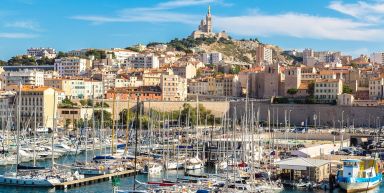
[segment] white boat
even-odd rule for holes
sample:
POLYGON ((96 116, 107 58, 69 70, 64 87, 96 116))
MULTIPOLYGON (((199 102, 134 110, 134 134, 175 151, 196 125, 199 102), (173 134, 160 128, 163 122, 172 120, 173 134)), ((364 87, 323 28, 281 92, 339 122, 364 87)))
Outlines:
POLYGON ((160 164, 152 162, 148 162, 141 171, 141 173, 143 173, 151 175, 156 174, 160 174, 163 169, 163 166, 160 164))
POLYGON ((180 169, 184 167, 184 165, 183 161, 179 160, 180 161, 168 161, 164 164, 166 169, 169 170, 173 170, 180 169))
POLYGON ((0 185, 8 185, 21 186, 42 187, 53 187, 56 185, 61 183, 59 179, 55 177, 43 175, 38 175, 34 176, 30 175, 18 175, 17 176, 15 172, 11 172, 7 173, 3 174, 5 175, 0 175, 0 185))
POLYGON ((81 152, 77 150, 77 149, 69 147, 68 145, 64 144, 54 144, 54 153, 55 151, 59 151, 59 150, 64 152, 64 154, 69 155, 75 155, 80 153, 81 152))
POLYGON ((372 158, 366 158, 362 159, 348 159, 342 160, 343 164, 343 168, 337 172, 337 182, 342 189, 349 193, 352 192, 356 192, 365 191, 376 188, 382 181, 382 174, 378 170, 378 159, 372 158))
POLYGON ((191 158, 187 160, 185 164, 185 168, 188 170, 194 170, 203 168, 203 161, 198 158, 199 157, 193 157, 195 158, 191 158))

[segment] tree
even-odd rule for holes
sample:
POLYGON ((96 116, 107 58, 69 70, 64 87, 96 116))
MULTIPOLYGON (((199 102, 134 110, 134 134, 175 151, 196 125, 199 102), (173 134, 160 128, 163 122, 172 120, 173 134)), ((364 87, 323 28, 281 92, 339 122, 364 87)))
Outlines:
POLYGON ((12 66, 16 66, 31 65, 35 65, 37 64, 35 58, 36 57, 32 57, 27 55, 23 55, 21 56, 15 56, 8 60, 8 65, 12 66))
POLYGON ((141 51, 137 48, 133 47, 126 47, 125 49, 136 52, 140 52, 141 51))
POLYGON ((104 108, 109 107, 108 103, 104 102, 103 103, 99 102, 96 102, 95 105, 96 108, 106 107, 104 108))
POLYGON ((71 119, 66 119, 65 122, 64 127, 65 129, 69 129, 69 125, 71 124, 71 119))
POLYGON ((62 58, 63 57, 68 57, 68 54, 61 51, 59 51, 56 57, 58 59, 62 58))
POLYGON ((2 60, 0 60, 0 66, 4 66, 7 65, 7 62, 2 60))
POLYGON ((343 85, 343 95, 344 93, 348 94, 352 94, 353 90, 347 85, 343 85))
POLYGON ((38 60, 36 60, 36 63, 39 65, 54 65, 54 61, 53 57, 52 59, 46 58, 48 57, 44 57, 38 60))
POLYGON ((62 100, 61 104, 59 104, 59 107, 62 108, 70 108, 76 106, 77 106, 77 104, 73 102, 68 98, 66 98, 62 100))
POLYGON ((87 99, 86 105, 89 106, 93 106, 93 100, 91 99, 87 99))
POLYGON ((308 94, 311 96, 315 95, 314 94, 314 83, 312 80, 308 85, 308 94))
POLYGON ((291 88, 287 90, 287 93, 290 95, 295 95, 298 91, 299 90, 295 88, 291 88))
POLYGON ((83 99, 79 101, 81 105, 82 106, 86 106, 87 102, 87 101, 83 99))
MULTIPOLYGON (((109 112, 105 110, 103 110, 104 126, 105 127, 111 127, 112 125, 112 114, 109 112)), ((93 114, 94 114, 93 117, 94 115, 93 119, 97 120, 99 125, 101 125, 101 115, 102 111, 100 110, 95 110, 93 114)))

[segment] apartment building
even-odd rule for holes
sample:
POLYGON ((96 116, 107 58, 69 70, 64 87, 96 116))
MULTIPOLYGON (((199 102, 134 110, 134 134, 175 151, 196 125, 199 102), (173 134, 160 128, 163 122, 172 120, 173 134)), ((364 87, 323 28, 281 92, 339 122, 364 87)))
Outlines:
POLYGON ((12 85, 17 85, 20 83, 23 85, 44 86, 44 76, 45 76, 43 71, 32 70, 24 69, 25 70, 13 71, 4 71, 0 76, 3 82, 3 86, 12 85))
POLYGON ((159 60, 157 56, 153 54, 138 54, 130 56, 128 58, 124 60, 124 64, 123 65, 130 68, 159 68, 160 65, 159 60))
POLYGON ((255 58, 256 62, 256 65, 267 65, 272 64, 273 60, 273 52, 271 48, 268 48, 264 45, 259 45, 256 49, 256 54, 255 58))
POLYGON ((182 101, 186 100, 187 96, 187 80, 184 78, 177 76, 179 75, 174 75, 162 74, 160 78, 160 87, 162 91, 162 100, 167 101, 182 101))
MULTIPOLYGON (((34 123, 35 111, 36 113, 36 123, 38 127, 44 127, 53 128, 54 118, 57 118, 57 105, 60 101, 59 98, 61 91, 60 90, 45 86, 35 86, 23 85, 21 88, 21 103, 20 108, 21 118, 21 127, 25 129, 26 128, 33 128, 35 121, 34 123)), ((20 87, 18 85, 14 85, 7 88, 7 89, 16 93, 15 105, 13 109, 17 116, 17 108, 20 95, 19 92, 20 87)), ((15 115, 14 119, 16 119, 15 115)))
POLYGON ((190 79, 195 77, 197 72, 197 70, 195 66, 189 63, 190 64, 181 65, 177 66, 173 66, 171 67, 173 71, 174 74, 179 76, 183 78, 190 79))
POLYGON ((241 96, 241 84, 237 75, 227 74, 223 74, 225 75, 219 75, 215 77, 216 89, 216 91, 215 95, 222 96, 233 96, 237 97, 241 96))
POLYGON ((52 48, 30 48, 28 49, 27 50, 27 55, 32 56, 38 60, 43 58, 47 58, 52 59, 56 57, 56 50, 52 48))
POLYGON ((222 53, 216 52, 212 52, 210 53, 202 53, 201 56, 201 60, 203 63, 204 64, 216 64, 220 63, 223 59, 222 53))
POLYGON ((57 71, 60 76, 77 76, 81 75, 85 73, 87 69, 91 67, 91 61, 86 59, 84 59, 77 57, 62 57, 64 58, 56 59, 55 62, 55 71, 57 71))
POLYGON ((384 65, 384 52, 375 52, 377 53, 372 53, 370 56, 370 62, 373 64, 377 63, 378 64, 384 65))
POLYGON ((314 96, 316 101, 322 103, 328 103, 336 101, 338 96, 342 94, 343 88, 343 84, 341 80, 339 79, 319 79, 315 81, 314 86, 314 96))
POLYGON ((67 98, 72 99, 80 99, 99 98, 103 97, 103 83, 100 81, 88 79, 76 78, 53 78, 51 79, 46 79, 45 81, 45 85, 54 88, 62 90, 67 98))
POLYGON ((369 81, 369 98, 372 99, 376 100, 380 99, 384 99, 384 78, 380 77, 375 77, 377 78, 371 78, 369 81))
POLYGON ((208 92, 208 79, 206 78, 202 78, 204 79, 195 79, 191 80, 188 84, 188 93, 193 94, 206 95, 210 94, 208 92))

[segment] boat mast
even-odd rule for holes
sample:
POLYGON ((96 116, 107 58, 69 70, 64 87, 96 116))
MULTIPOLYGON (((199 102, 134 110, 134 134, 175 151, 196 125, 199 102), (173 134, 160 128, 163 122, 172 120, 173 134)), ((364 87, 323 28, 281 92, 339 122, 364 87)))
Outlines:
POLYGON ((133 189, 136 190, 136 180, 137 164, 137 150, 138 138, 139 116, 139 99, 140 95, 141 94, 137 93, 137 97, 136 112, 135 130, 135 142, 134 161, 134 184, 133 189))
MULTIPOLYGON (((53 126, 51 137, 51 144, 52 158, 51 163, 52 161, 52 170, 54 167, 54 149, 53 151, 54 143, 54 136, 56 128, 56 118, 55 116, 56 112, 57 111, 53 110, 52 118, 53 118, 52 126, 53 126)), ((54 95, 53 93, 54 98, 54 102, 53 106, 54 110, 56 106, 56 90, 54 90, 54 95)))
POLYGON ((199 117, 199 97, 197 93, 196 98, 196 126, 195 124, 196 130, 196 138, 197 144, 196 157, 199 158, 199 140, 198 136, 199 137, 198 133, 199 117))
POLYGON ((116 93, 114 92, 112 104, 112 127, 111 142, 111 153, 112 157, 114 153, 114 134, 115 118, 114 120, 115 112, 115 105, 116 93))
POLYGON ((130 94, 128 94, 127 101, 127 106, 126 121, 126 145, 124 151, 124 155, 127 155, 128 151, 129 139, 129 100, 130 94))
POLYGON ((37 105, 35 105, 34 112, 34 131, 33 131, 34 133, 33 144, 34 142, 33 147, 33 166, 36 166, 36 149, 35 151, 36 147, 36 128, 37 124, 36 122, 37 118, 36 117, 37 105))
MULTIPOLYGON (((20 164, 19 163, 19 151, 20 147, 19 140, 20 128, 21 114, 20 110, 21 112, 21 93, 22 85, 20 81, 19 84, 19 95, 18 99, 17 116, 17 125, 16 138, 17 150, 17 154, 16 165, 20 164)), ((18 167, 16 167, 16 177, 18 173, 18 167)))

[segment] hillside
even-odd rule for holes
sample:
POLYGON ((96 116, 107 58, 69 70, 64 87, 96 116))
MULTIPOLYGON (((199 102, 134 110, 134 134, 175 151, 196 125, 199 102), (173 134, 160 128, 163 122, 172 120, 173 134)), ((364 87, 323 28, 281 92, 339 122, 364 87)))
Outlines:
MULTIPOLYGON (((225 40, 221 39, 217 41, 211 38, 201 38, 199 39, 186 38, 182 39, 174 39, 167 44, 179 51, 192 52, 191 49, 198 50, 201 52, 219 52, 223 54, 223 58, 225 62, 243 63, 254 64, 256 59, 255 60, 256 51, 257 47, 261 44, 257 39, 252 40, 225 40)), ((273 50, 273 60, 281 62, 287 64, 291 64, 294 60, 294 58, 291 58, 283 54, 282 49, 277 46, 271 45, 266 45, 273 50)))

